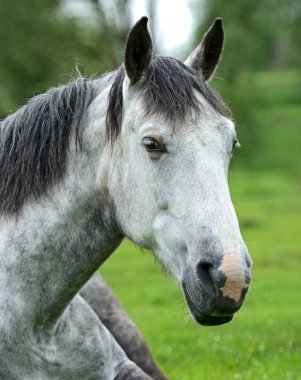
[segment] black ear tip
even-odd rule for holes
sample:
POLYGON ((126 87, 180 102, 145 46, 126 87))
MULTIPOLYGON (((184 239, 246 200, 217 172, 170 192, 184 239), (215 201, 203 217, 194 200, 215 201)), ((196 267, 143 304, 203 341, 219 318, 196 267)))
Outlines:
POLYGON ((144 16, 138 20, 135 26, 142 26, 146 28, 147 26, 148 21, 148 17, 144 16))
POLYGON ((140 22, 146 25, 148 21, 148 17, 147 16, 143 16, 138 22, 140 22))
POLYGON ((214 27, 217 27, 222 28, 223 26, 223 19, 221 17, 217 17, 219 18, 216 18, 213 24, 214 27))
POLYGON ((131 34, 134 32, 141 31, 139 32, 144 32, 148 33, 147 25, 148 21, 148 17, 144 16, 138 20, 134 25, 130 31, 130 35, 131 34))

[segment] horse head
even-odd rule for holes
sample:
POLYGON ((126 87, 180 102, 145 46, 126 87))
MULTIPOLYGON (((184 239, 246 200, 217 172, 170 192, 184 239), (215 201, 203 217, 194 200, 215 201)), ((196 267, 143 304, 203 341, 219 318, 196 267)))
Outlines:
POLYGON ((109 97, 109 107, 107 117, 107 131, 111 141, 111 159, 109 165, 108 191, 114 205, 118 224, 125 235, 139 245, 152 250, 155 256, 182 286, 186 300, 192 315, 198 323, 205 325, 216 325, 228 322, 243 303, 250 281, 251 260, 241 235, 237 218, 230 196, 227 177, 232 151, 238 143, 234 125, 222 100, 208 85, 220 59, 224 37, 221 19, 216 19, 200 44, 183 63, 175 59, 153 55, 151 38, 147 29, 147 18, 143 17, 131 30, 126 43, 124 64, 116 74, 109 97))

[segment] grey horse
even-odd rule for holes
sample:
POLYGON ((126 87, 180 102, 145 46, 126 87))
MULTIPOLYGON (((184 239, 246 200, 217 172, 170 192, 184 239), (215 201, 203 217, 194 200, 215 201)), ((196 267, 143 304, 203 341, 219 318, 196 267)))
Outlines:
POLYGON ((68 85, 59 87, 33 98, 24 106, 1 122, 0 133, 0 380, 148 380, 152 378, 127 356, 115 331, 110 332, 103 317, 97 315, 94 301, 86 302, 79 292, 96 271, 126 237, 142 247, 149 249, 180 285, 192 316, 198 324, 212 326, 230 322, 243 303, 249 286, 251 260, 241 235, 228 187, 227 174, 232 152, 238 142, 228 110, 216 92, 208 84, 218 63, 223 46, 223 31, 221 18, 215 21, 200 44, 183 63, 173 58, 153 55, 151 39, 147 27, 147 17, 142 17, 131 30, 126 43, 124 63, 114 72, 90 81, 81 77, 68 85))
POLYGON ((142 336, 133 322, 125 311, 117 298, 99 273, 97 271, 84 287, 80 290, 80 294, 85 301, 89 304, 112 335, 125 352, 128 358, 134 362, 149 375, 155 380, 167 380, 167 378, 161 371, 156 364, 142 336))

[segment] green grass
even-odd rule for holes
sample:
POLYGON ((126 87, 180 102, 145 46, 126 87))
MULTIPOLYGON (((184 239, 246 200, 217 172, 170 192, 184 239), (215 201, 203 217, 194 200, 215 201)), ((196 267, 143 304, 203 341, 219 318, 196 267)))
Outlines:
POLYGON ((284 72, 271 72, 241 74, 233 86, 229 86, 227 82, 220 81, 216 82, 217 87, 233 109, 239 140, 243 148, 235 152, 236 158, 233 163, 233 167, 268 171, 273 170, 295 176, 301 176, 301 119, 300 115, 301 95, 300 87, 301 83, 301 72, 288 71, 284 72))
POLYGON ((236 207, 244 237, 254 262, 252 285, 244 306, 229 324, 217 327, 202 327, 195 324, 190 317, 179 286, 165 276, 149 252, 142 252, 131 243, 126 240, 102 268, 101 272, 120 298, 124 306, 141 330, 158 364, 172 380, 248 379, 253 380, 301 380, 301 298, 300 294, 301 280, 301 183, 291 178, 276 174, 263 172, 259 173, 235 170, 229 175, 233 201, 236 207))

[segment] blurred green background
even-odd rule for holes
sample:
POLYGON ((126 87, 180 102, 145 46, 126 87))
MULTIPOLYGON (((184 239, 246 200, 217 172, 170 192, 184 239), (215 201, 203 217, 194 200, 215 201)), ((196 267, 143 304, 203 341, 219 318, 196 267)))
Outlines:
MULTIPOLYGON (((212 83, 232 109, 242 149, 236 150, 229 176, 232 198, 238 214, 242 231, 254 261, 253 283, 245 305, 229 325, 207 328, 198 327, 190 318, 179 287, 164 275, 149 253, 142 253, 126 240, 101 270, 141 330, 161 368, 174 380, 227 379, 255 379, 292 380, 301 379, 301 173, 301 4, 300 0, 226 0, 182 0, 193 17, 193 32, 185 45, 178 49, 178 57, 183 58, 201 39, 203 34, 216 16, 223 16, 226 36, 226 42, 222 60, 212 83)), ((124 41, 139 1, 123 0, 103 1, 91 0, 0 0, 0 119, 4 117, 34 95, 60 83, 66 83, 76 75, 76 67, 86 76, 97 76, 118 66, 122 62, 124 41)), ((151 19, 151 32, 160 53, 160 32, 156 23, 170 4, 166 19, 182 28, 182 21, 173 14, 174 2, 167 0, 144 0, 144 6, 151 19)))

